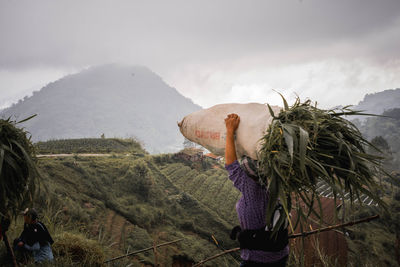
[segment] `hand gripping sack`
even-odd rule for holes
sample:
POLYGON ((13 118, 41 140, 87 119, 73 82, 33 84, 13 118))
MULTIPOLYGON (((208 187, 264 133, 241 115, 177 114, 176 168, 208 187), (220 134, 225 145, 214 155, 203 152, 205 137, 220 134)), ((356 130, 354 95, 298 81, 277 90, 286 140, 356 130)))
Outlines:
MULTIPOLYGON (((178 125, 182 134, 188 139, 204 147, 216 155, 224 156, 225 151, 226 135, 225 119, 228 114, 235 113, 239 115, 240 119, 240 123, 235 138, 237 157, 240 158, 245 155, 257 160, 257 153, 261 146, 260 139, 264 136, 269 125, 272 121, 272 117, 268 109, 267 105, 257 103, 239 104, 234 103, 230 104, 221 104, 195 112, 184 117, 178 125)), ((271 106, 274 113, 279 114, 281 108, 277 106, 271 106)))

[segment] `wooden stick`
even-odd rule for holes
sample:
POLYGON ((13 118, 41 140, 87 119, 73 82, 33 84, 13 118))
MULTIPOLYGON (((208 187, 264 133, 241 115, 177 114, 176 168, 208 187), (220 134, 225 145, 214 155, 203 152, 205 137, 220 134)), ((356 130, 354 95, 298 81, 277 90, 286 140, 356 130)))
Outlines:
MULTIPOLYGON (((342 224, 331 226, 307 232, 297 234, 293 234, 288 237, 289 238, 306 237, 306 236, 322 232, 329 231, 334 229, 343 227, 347 226, 351 226, 357 224, 365 222, 368 222, 379 218, 379 215, 376 215, 356 221, 354 221, 342 224)), ((228 250, 227 250, 204 260, 192 266, 193 267, 201 266, 203 264, 208 261, 212 260, 225 254, 238 251, 241 248, 236 248, 228 250)))
POLYGON ((289 238, 291 238, 304 237, 309 235, 318 233, 328 231, 339 228, 347 226, 351 226, 357 224, 365 222, 370 222, 368 221, 374 220, 379 218, 379 215, 375 215, 373 216, 356 221, 348 222, 349 223, 340 224, 332 226, 327 226, 329 227, 322 228, 307 232, 295 234, 290 235, 289 238))
POLYGON ((211 257, 204 260, 194 265, 191 266, 194 267, 200 266, 206 262, 221 256, 228 253, 235 252, 241 249, 239 248, 235 248, 233 249, 227 250, 211 257))
POLYGON ((160 265, 158 265, 157 254, 157 247, 156 242, 154 239, 153 246, 154 261, 154 265, 157 267, 160 265))
POLYGON ((133 255, 150 250, 154 249, 154 248, 163 246, 170 245, 177 242, 181 241, 184 239, 179 239, 174 241, 168 242, 147 248, 132 252, 125 255, 119 256, 105 261, 104 263, 106 263, 123 258, 133 255))
POLYGON ((4 243, 5 243, 6 248, 9 255, 10 259, 11 260, 14 267, 16 267, 18 266, 16 260, 13 250, 10 245, 6 232, 3 232, 2 234, 4 243))

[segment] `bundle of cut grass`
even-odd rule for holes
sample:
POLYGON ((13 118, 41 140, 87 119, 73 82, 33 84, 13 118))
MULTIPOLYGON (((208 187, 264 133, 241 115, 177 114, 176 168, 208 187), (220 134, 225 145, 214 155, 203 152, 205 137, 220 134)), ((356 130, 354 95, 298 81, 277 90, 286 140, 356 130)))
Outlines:
MULTIPOLYGON (((316 200, 320 205, 320 197, 316 190, 316 185, 319 180, 323 180, 331 187, 334 199, 343 198, 345 193, 349 193, 351 203, 360 198, 360 194, 365 194, 384 207, 384 204, 376 192, 378 186, 373 177, 375 167, 379 167, 380 157, 365 153, 367 147, 372 146, 361 134, 357 128, 343 116, 356 115, 368 115, 345 107, 339 110, 324 110, 317 108, 309 99, 302 104, 298 97, 293 106, 289 107, 283 96, 284 108, 276 117, 271 108, 270 111, 274 118, 266 134, 262 139, 263 144, 259 154, 260 164, 260 170, 262 183, 268 184, 270 191, 270 198, 267 211, 267 222, 271 219, 276 202, 280 200, 285 210, 286 218, 290 212, 292 199, 294 203, 303 203, 307 206, 296 205, 298 217, 296 222, 309 216, 312 212, 320 218, 323 212, 321 207, 317 210, 312 209, 316 200)), ((281 226, 285 218, 281 217, 275 229, 281 226)))
MULTIPOLYGON (((27 196, 31 196, 35 189, 35 178, 39 176, 33 159, 34 155, 34 150, 32 144, 27 136, 27 132, 22 129, 17 127, 17 122, 9 120, 0 120, 0 218, 11 217, 15 217, 19 212, 26 199, 31 199, 27 196)), ((21 121, 22 122, 31 118, 21 121)))
POLYGON ((69 261, 70 265, 79 266, 104 266, 105 256, 104 252, 100 244, 94 240, 90 240, 86 238, 80 234, 76 234, 65 232, 55 237, 56 242, 52 245, 56 259, 57 258, 61 257, 63 261, 67 262, 69 261))

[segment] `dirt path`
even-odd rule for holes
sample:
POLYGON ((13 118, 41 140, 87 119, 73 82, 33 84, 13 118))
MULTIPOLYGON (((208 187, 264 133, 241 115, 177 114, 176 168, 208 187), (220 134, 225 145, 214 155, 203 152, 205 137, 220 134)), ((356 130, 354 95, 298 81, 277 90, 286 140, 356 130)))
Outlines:
POLYGON ((90 153, 84 153, 80 154, 42 154, 35 156, 39 158, 50 157, 72 157, 76 156, 83 157, 105 157, 112 156, 112 154, 108 154, 90 153))
POLYGON ((124 218, 113 211, 108 209, 108 213, 105 220, 106 224, 107 225, 104 225, 106 233, 110 236, 111 246, 113 247, 115 246, 123 250, 124 242, 131 231, 133 230, 134 226, 130 223, 124 218))

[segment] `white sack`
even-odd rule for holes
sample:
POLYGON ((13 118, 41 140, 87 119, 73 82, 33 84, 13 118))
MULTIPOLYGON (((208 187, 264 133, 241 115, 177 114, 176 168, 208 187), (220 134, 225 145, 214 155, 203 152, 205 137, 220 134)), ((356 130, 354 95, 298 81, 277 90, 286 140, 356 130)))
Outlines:
MULTIPOLYGON (((261 146, 260 140, 265 134, 269 125, 272 121, 272 117, 268 109, 267 105, 258 103, 238 104, 233 103, 231 104, 224 104, 216 105, 212 107, 195 112, 184 117, 178 125, 182 134, 188 139, 206 148, 216 155, 224 156, 226 139, 226 129, 224 120, 228 114, 235 113, 239 115, 240 119, 240 123, 236 133, 236 137, 235 141, 237 154, 238 158, 245 155, 257 160, 257 153, 261 146)), ((270 106, 277 116, 282 108, 277 106, 270 106)))

